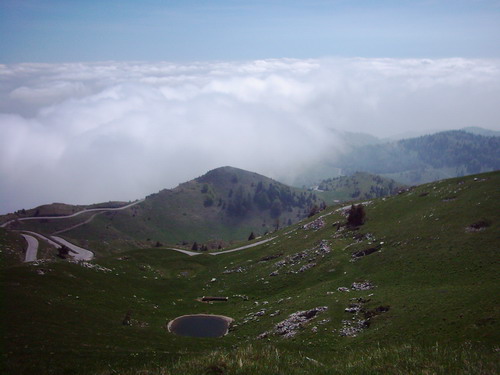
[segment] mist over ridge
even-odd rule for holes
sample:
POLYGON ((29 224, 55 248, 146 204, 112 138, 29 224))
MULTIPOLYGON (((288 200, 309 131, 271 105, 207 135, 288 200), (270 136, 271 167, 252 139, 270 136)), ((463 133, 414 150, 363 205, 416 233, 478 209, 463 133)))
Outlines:
POLYGON ((448 59, 331 58, 327 59, 276 59, 234 62, 153 63, 139 62, 122 62, 0 65, 0 128, 2 135, 0 142, 0 213, 52 202, 87 203, 110 200, 132 200, 191 179, 219 166, 229 165, 253 171, 283 181, 292 181, 294 177, 319 161, 332 160, 347 147, 337 131, 361 132, 384 138, 419 129, 445 130, 476 126, 499 130, 500 110, 496 102, 500 94, 500 60, 454 58, 448 59))

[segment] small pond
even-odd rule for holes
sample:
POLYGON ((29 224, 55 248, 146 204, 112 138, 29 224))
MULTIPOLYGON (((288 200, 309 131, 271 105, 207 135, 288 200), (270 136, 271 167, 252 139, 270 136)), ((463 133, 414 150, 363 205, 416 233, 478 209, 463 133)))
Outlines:
POLYGON ((229 327, 233 320, 234 319, 228 317, 219 315, 196 314, 194 315, 187 315, 179 317, 169 322, 168 329, 171 333, 182 336, 197 337, 221 337, 227 334, 229 327))

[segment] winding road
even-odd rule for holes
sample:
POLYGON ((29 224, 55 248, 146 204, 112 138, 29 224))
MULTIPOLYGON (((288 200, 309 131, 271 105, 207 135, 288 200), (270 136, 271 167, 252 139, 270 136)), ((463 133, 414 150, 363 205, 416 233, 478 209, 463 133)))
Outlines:
MULTIPOLYGON (((67 246, 70 250, 70 255, 76 260, 82 260, 89 261, 94 257, 94 253, 90 250, 79 247, 60 237, 54 236, 50 238, 38 233, 30 231, 22 231, 21 235, 26 239, 28 246, 26 251, 25 262, 29 262, 36 261, 39 243, 37 239, 34 236, 38 237, 56 248, 61 248, 61 246, 67 246)), ((101 212, 118 211, 126 209, 145 201, 142 199, 121 207, 113 208, 99 208, 85 209, 70 215, 60 216, 41 216, 21 218, 8 221, 0 225, 0 227, 5 228, 10 224, 17 221, 36 220, 57 220, 71 218, 89 212, 101 212)), ((93 215, 87 220, 81 223, 57 232, 55 234, 63 233, 64 232, 90 222, 97 214, 93 215)))
POLYGON ((30 235, 26 234, 21 234, 25 239, 27 241, 28 245, 25 256, 25 262, 29 262, 36 261, 37 257, 37 253, 39 244, 38 240, 34 237, 30 235))
MULTIPOLYGON (((78 246, 60 237, 52 235, 50 238, 38 233, 30 231, 22 231, 22 236, 26 239, 28 246, 26 251, 25 262, 37 261, 37 254, 39 243, 35 236, 47 242, 51 245, 58 249, 65 245, 70 251, 70 255, 76 260, 81 260, 88 261, 94 258, 94 253, 90 250, 78 246)), ((3 228, 16 221, 37 220, 57 220, 71 218, 89 212, 97 212, 85 221, 54 233, 59 234, 73 229, 90 222, 98 213, 123 210, 145 201, 142 199, 124 206, 116 208, 101 208, 85 209, 70 215, 60 216, 42 216, 21 218, 8 221, 0 225, 3 228)), ((272 236, 271 238, 263 240, 247 245, 232 249, 209 253, 208 254, 213 256, 228 253, 239 251, 260 245, 277 238, 272 236)), ((174 248, 167 248, 190 256, 202 255, 203 253, 174 248)))
POLYGON ((138 204, 144 201, 146 199, 142 199, 124 206, 116 208, 98 208, 86 209, 82 210, 70 215, 60 216, 39 216, 20 218, 14 219, 6 222, 0 225, 0 227, 5 228, 10 224, 17 221, 38 220, 44 219, 45 220, 57 220, 70 218, 75 217, 82 214, 90 212, 99 212, 118 211, 123 210, 138 204))

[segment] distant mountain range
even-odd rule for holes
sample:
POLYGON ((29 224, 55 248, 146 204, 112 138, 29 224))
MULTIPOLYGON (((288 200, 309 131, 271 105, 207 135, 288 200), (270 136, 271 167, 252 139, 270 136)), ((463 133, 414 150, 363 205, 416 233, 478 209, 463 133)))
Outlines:
POLYGON ((464 131, 449 131, 387 143, 352 148, 348 153, 341 155, 337 162, 338 166, 348 174, 358 170, 382 175, 391 178, 402 183, 415 185, 440 179, 496 170, 500 169, 500 137, 492 137, 479 135, 464 131))
POLYGON ((167 243, 190 247, 194 241, 205 243, 210 247, 224 246, 230 241, 246 239, 252 234, 258 236, 295 223, 327 204, 350 200, 369 199, 393 194, 406 185, 417 185, 425 182, 500 169, 500 137, 474 134, 485 130, 475 128, 469 130, 449 131, 414 138, 382 143, 373 137, 350 133, 343 133, 343 141, 350 145, 349 150, 332 160, 317 164, 302 179, 309 181, 308 189, 294 188, 259 174, 232 167, 217 168, 194 180, 184 183, 173 189, 165 189, 123 210, 112 210, 96 212, 96 208, 124 207, 126 203, 114 202, 96 204, 89 206, 74 206, 58 203, 21 211, 1 217, 0 222, 33 216, 46 217, 72 215, 62 220, 52 220, 46 219, 12 222, 9 226, 14 229, 29 230, 46 234, 62 234, 82 246, 112 252, 167 243), (72 214, 83 210, 88 211, 76 216, 72 214), (338 177, 339 173, 347 175, 338 177))
POLYGON ((355 133, 345 133, 339 136, 346 148, 344 150, 336 149, 330 159, 325 159, 310 168, 292 184, 300 186, 306 184, 316 185, 327 177, 332 178, 341 175, 350 175, 358 171, 376 174, 393 179, 401 184, 416 185, 441 179, 497 170, 500 169, 500 133, 476 127, 472 127, 461 130, 448 131, 395 141, 382 141, 374 137, 364 136, 359 136, 355 133))

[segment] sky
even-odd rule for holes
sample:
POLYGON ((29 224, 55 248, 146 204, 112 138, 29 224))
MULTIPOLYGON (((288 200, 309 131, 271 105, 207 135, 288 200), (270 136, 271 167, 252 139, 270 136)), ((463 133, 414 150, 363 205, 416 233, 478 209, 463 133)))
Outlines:
POLYGON ((84 204, 114 200, 134 200, 201 175, 210 169, 225 165, 245 168, 287 182, 319 160, 332 160, 346 148, 334 131, 362 132, 384 138, 420 130, 440 131, 474 125, 500 131, 500 1, 465 0, 367 1, 345 0, 185 1, 1 0, 0 5, 0 197, 0 214, 52 202, 84 204))
POLYGON ((444 57, 500 57, 500 1, 494 0, 202 0, 1 0, 0 5, 0 61, 5 63, 28 62, 59 62, 124 60, 157 61, 229 60, 277 58, 361 57, 437 58, 444 57))

